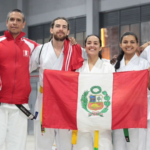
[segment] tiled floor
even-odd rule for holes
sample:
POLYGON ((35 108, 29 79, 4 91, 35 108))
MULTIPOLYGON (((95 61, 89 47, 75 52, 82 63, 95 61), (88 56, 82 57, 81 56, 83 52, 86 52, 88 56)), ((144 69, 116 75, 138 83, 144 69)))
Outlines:
MULTIPOLYGON (((27 140, 26 150, 35 150, 34 140, 34 136, 28 135, 27 140)), ((56 148, 57 147, 53 146, 53 150, 56 150, 56 148)), ((5 145, 4 145, 2 150, 5 150, 5 145)))

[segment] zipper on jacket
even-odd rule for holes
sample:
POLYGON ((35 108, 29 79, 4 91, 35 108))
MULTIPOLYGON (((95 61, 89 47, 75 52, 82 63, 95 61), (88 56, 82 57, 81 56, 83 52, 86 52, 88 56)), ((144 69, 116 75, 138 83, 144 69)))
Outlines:
POLYGON ((16 43, 16 39, 14 40, 15 48, 15 54, 16 52, 15 57, 15 70, 14 83, 12 94, 12 104, 13 102, 13 96, 15 88, 16 81, 16 77, 17 65, 16 67, 17 63, 16 65, 17 61, 17 52, 16 43))

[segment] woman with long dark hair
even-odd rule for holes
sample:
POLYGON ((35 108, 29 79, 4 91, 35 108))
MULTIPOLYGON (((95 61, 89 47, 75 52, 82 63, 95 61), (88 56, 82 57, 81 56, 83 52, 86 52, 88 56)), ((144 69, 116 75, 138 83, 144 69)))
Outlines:
MULTIPOLYGON (((117 58, 117 61, 115 65, 115 71, 118 72, 131 71, 148 69, 149 68, 149 64, 148 61, 137 56, 136 52, 138 48, 138 39, 136 35, 132 32, 127 32, 123 34, 120 40, 120 46, 121 50, 120 54, 117 58)), ((140 129, 136 128, 138 129, 129 129, 129 132, 130 142, 126 142, 123 131, 123 129, 114 130, 113 133, 113 140, 114 150, 144 150, 145 148, 146 129, 140 129)))
MULTIPOLYGON (((84 61, 83 66, 77 70, 77 72, 90 73, 100 73, 98 74, 105 73, 110 73, 114 72, 114 68, 108 61, 101 59, 101 41, 99 37, 95 35, 88 35, 85 41, 85 49, 87 53, 88 57, 88 60, 84 61)), ((78 134, 77 143, 74 147, 73 149, 76 150, 92 150, 94 146, 94 132, 86 132, 78 131, 78 134)), ((112 145, 111 130, 102 130, 104 131, 100 132, 99 141, 99 149, 104 150, 112 150, 112 145)))

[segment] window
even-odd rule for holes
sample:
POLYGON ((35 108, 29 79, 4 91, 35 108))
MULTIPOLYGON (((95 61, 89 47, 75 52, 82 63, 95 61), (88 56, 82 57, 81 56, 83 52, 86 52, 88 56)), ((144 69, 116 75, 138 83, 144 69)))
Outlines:
POLYGON ((84 41, 86 37, 86 32, 79 32, 81 33, 76 33, 76 37, 75 35, 77 43, 80 44, 83 48, 84 46, 84 41))
POLYGON ((70 33, 69 37, 74 37, 76 39, 77 43, 81 45, 81 47, 84 47, 84 43, 86 36, 86 17, 81 17, 79 18, 71 19, 69 20, 70 28, 70 33))
POLYGON ((120 29, 120 38, 125 32, 130 31, 134 32, 137 36, 139 40, 139 44, 140 42, 140 25, 138 22, 137 24, 133 24, 121 26, 120 29))
POLYGON ((120 32, 120 36, 124 34, 125 32, 129 31, 129 25, 123 25, 125 26, 121 26, 120 32))
POLYGON ((146 22, 142 22, 141 25, 141 44, 143 44, 148 41, 150 41, 150 21, 146 22))
POLYGON ((0 36, 4 35, 4 31, 1 31, 0 34, 0 36))
POLYGON ((134 32, 137 36, 139 41, 139 45, 141 45, 148 41, 150 41, 150 5, 145 5, 137 7, 136 7, 119 10, 114 11, 110 12, 106 12, 100 13, 100 27, 102 43, 103 43, 102 57, 109 59, 110 58, 111 59, 113 55, 118 54, 119 52, 119 40, 123 33, 130 31, 134 32))
POLYGON ((50 27, 51 23, 46 23, 48 24, 44 24, 44 30, 43 28, 44 32, 44 36, 43 34, 44 38, 43 36, 44 40, 44 44, 45 43, 49 42, 50 36, 50 27))
POLYGON ((29 27, 29 31, 28 29, 29 34, 28 34, 30 39, 34 40, 35 41, 40 44, 43 44, 44 42, 43 29, 43 25, 37 25, 39 26, 35 26, 29 27))
POLYGON ((117 26, 113 27, 103 28, 102 27, 101 32, 102 48, 103 46, 102 51, 102 57, 106 59, 110 59, 115 55, 119 54, 119 46, 118 42, 119 38, 119 27, 117 26))

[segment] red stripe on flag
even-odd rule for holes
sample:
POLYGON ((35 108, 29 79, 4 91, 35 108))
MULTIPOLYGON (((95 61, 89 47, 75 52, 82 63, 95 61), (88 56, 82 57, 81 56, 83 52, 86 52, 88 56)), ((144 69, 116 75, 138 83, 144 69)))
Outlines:
POLYGON ((145 71, 136 71, 126 72, 114 73, 113 86, 113 90, 112 109, 112 129, 132 128, 146 128, 147 126, 147 96, 148 78, 148 74, 149 76, 148 70, 143 70, 145 71))
POLYGON ((1 76, 0 79, 0 91, 2 89, 2 85, 1 76))
POLYGON ((75 72, 53 71, 55 70, 46 70, 44 71, 43 88, 43 127, 50 128, 72 129, 77 129, 77 119, 76 121, 77 112, 78 86, 78 79, 79 73, 75 72))

